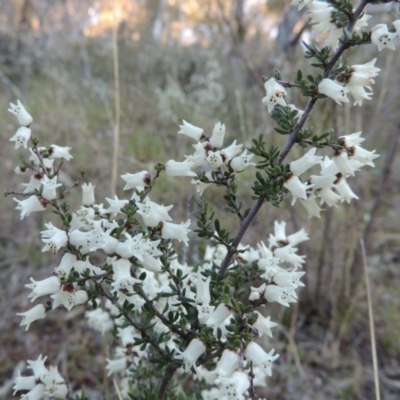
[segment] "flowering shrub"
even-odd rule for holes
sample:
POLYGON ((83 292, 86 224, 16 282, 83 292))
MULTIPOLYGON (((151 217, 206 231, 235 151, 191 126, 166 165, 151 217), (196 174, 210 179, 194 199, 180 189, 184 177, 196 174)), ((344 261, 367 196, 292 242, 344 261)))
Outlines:
MULTIPOLYGON (((111 332, 117 344, 105 365, 108 375, 119 376, 120 397, 136 399, 181 399, 192 398, 233 400, 257 397, 257 387, 266 385, 266 378, 273 374, 273 365, 279 358, 274 349, 265 349, 256 340, 264 335, 272 337, 276 323, 264 315, 269 303, 276 302, 287 308, 298 299, 297 288, 303 286, 305 255, 300 255, 297 245, 309 239, 305 229, 286 233, 286 222, 276 222, 267 242, 262 240, 254 246, 241 244, 242 239, 262 206, 268 202, 277 207, 289 195, 293 205, 298 199, 309 217, 320 218, 322 206, 335 207, 358 198, 347 183, 361 167, 374 166, 373 160, 379 155, 362 147, 362 131, 339 136, 332 132, 313 132, 312 127, 304 127, 315 103, 328 97, 341 104, 353 96, 356 106, 372 98, 372 85, 380 69, 375 66, 376 58, 362 65, 348 65, 339 58, 349 48, 372 42, 380 51, 384 48, 394 49, 400 21, 393 22, 393 28, 382 24, 368 29, 368 16, 363 10, 370 1, 361 0, 355 10, 348 0, 327 1, 293 0, 291 4, 307 8, 316 33, 327 46, 306 45, 305 57, 311 59, 318 72, 305 78, 299 69, 293 83, 282 81, 279 73, 265 81, 266 96, 262 100, 277 125, 276 132, 288 138, 282 149, 267 145, 261 135, 248 150, 235 140, 231 143, 225 143, 226 125, 217 122, 210 133, 183 120, 178 133, 194 141, 194 153, 179 161, 173 160, 157 164, 154 171, 134 171, 122 175, 129 198, 106 198, 107 206, 97 202, 93 183, 82 184, 81 208, 72 211, 67 200, 81 183, 82 175, 70 188, 57 181, 63 164, 73 159, 70 148, 52 144, 44 146, 32 134, 33 118, 19 101, 8 110, 17 117, 20 127, 12 138, 16 148, 29 148, 30 158, 16 169, 16 173, 30 173, 30 179, 22 193, 12 192, 22 219, 35 212, 51 210, 59 217, 59 226, 47 222, 42 232, 43 252, 51 251, 60 262, 47 279, 26 284, 29 299, 44 301, 22 314, 21 326, 29 326, 61 306, 69 310, 80 304, 87 308, 86 316, 89 326, 103 334, 111 332), (149 198, 155 182, 165 177, 189 178, 196 189, 198 210, 195 220, 173 221, 169 213, 173 205, 161 205, 149 198), (236 215, 240 224, 238 231, 233 233, 224 228, 223 217, 210 211, 207 201, 207 187, 215 185, 225 188, 226 212, 236 215), (194 234, 205 240, 206 247, 200 263, 192 266, 180 263, 175 247, 177 241, 188 247, 194 234), (248 168, 255 171, 252 207, 246 210, 238 197, 237 175, 248 168), (310 100, 303 111, 288 102, 287 87, 299 91, 310 100), (286 164, 286 157, 295 144, 307 149, 301 158, 286 164), (331 156, 316 153, 326 147, 331 156), (189 380, 190 393, 181 384, 189 380)), ((34 400, 46 397, 87 399, 85 393, 76 394, 54 367, 46 368, 45 359, 41 356, 27 364, 34 376, 17 376, 13 393, 23 392, 21 399, 34 400)))

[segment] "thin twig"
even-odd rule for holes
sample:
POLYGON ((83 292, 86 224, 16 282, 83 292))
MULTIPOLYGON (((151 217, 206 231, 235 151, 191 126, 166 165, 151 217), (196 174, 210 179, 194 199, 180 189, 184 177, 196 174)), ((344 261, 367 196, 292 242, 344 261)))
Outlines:
POLYGON ((99 287, 103 295, 107 298, 120 310, 124 317, 137 331, 141 333, 142 337, 149 341, 149 342, 160 355, 163 359, 167 361, 171 361, 170 358, 164 350, 160 346, 156 340, 143 329, 141 328, 140 324, 133 319, 130 315, 123 310, 123 308, 107 289, 105 289, 103 285, 99 284, 99 287))
MULTIPOLYGON (((297 125, 289 135, 288 139, 283 148, 278 159, 281 164, 286 157, 297 140, 297 135, 304 125, 316 103, 318 99, 318 95, 314 94, 309 100, 305 108, 304 112, 297 125)), ((328 78, 334 66, 339 59, 343 53, 347 48, 347 43, 340 43, 339 47, 333 55, 329 62, 326 66, 323 73, 323 78, 328 78)), ((361 0, 354 13, 352 21, 350 21, 346 29, 351 32, 353 28, 355 23, 365 7, 369 1, 367 0, 361 0)))
POLYGON ((171 366, 167 368, 161 383, 158 396, 158 400, 164 400, 167 393, 167 390, 170 383, 176 371, 177 367, 175 366, 171 366))
POLYGON ((178 328, 172 323, 161 313, 156 309, 152 301, 146 294, 141 287, 136 292, 137 294, 143 298, 148 306, 155 315, 160 319, 162 323, 166 326, 173 332, 186 339, 188 335, 185 332, 178 328))
POLYGON ((365 248, 363 240, 361 238, 360 242, 365 276, 366 289, 367 293, 367 299, 369 320, 369 324, 371 341, 371 349, 373 364, 374 375, 375 391, 375 399, 380 400, 380 387, 379 383, 377 354, 376 345, 375 330, 372 305, 371 292, 368 273, 365 248))

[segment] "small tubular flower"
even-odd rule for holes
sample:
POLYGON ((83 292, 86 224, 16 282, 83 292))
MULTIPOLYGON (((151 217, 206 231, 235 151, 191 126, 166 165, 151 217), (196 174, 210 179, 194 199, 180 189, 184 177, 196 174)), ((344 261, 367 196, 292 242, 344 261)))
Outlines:
POLYGON ((15 142, 15 149, 17 149, 22 146, 27 149, 28 142, 31 137, 31 129, 24 126, 21 126, 17 131, 9 140, 15 142))
POLYGON ((190 161, 177 162, 173 160, 169 160, 165 165, 165 169, 166 175, 171 177, 184 176, 197 176, 195 172, 191 171, 191 167, 192 169, 194 165, 194 163, 190 161))
POLYGON ((81 185, 82 191, 82 206, 91 206, 95 204, 95 197, 94 192, 95 186, 91 183, 87 184, 85 183, 81 185))
POLYGON ((339 176, 335 182, 334 187, 339 194, 342 198, 342 199, 348 203, 350 203, 352 199, 358 199, 358 197, 352 190, 343 176, 339 176))
POLYGON ((222 147, 225 134, 226 131, 225 124, 222 124, 219 122, 215 124, 212 135, 209 141, 210 144, 215 148, 220 148, 222 147))
POLYGON ((191 138, 195 140, 195 141, 199 141, 205 137, 203 129, 195 126, 191 124, 184 120, 183 121, 183 125, 178 126, 181 128, 177 133, 191 138))
POLYGON ((308 188, 313 187, 305 183, 301 182, 299 178, 295 175, 292 174, 289 178, 288 177, 283 185, 283 186, 291 192, 294 197, 301 199, 306 199, 307 197, 307 192, 306 192, 308 188))
POLYGON ((260 337, 264 334, 272 338, 273 337, 271 329, 272 328, 278 325, 277 323, 271 321, 270 318, 272 317, 268 316, 267 318, 257 311, 254 312, 258 315, 256 322, 253 325, 254 328, 256 328, 260 337))
POLYGON ((371 42, 376 45, 379 52, 385 48, 392 49, 390 50, 395 50, 395 45, 396 33, 389 32, 388 28, 386 24, 378 24, 371 29, 371 42))
POLYGON ((269 302, 277 302, 285 307, 289 307, 289 303, 293 303, 297 302, 297 296, 295 292, 294 288, 286 287, 281 287, 274 285, 266 285, 264 293, 265 299, 269 302))
POLYGON ((270 114, 277 104, 284 107, 288 106, 285 100, 286 92, 283 86, 277 82, 274 78, 270 78, 264 85, 266 90, 266 96, 262 99, 262 103, 266 104, 268 108, 268 111, 270 114))
POLYGON ((256 365, 260 367, 268 376, 272 376, 272 363, 279 357, 279 353, 274 355, 275 350, 273 348, 268 354, 263 350, 261 346, 254 342, 250 342, 247 346, 244 353, 246 358, 251 361, 256 365))
POLYGON ((196 363, 199 357, 206 351, 206 347, 200 339, 194 338, 189 344, 185 351, 182 352, 178 350, 175 351, 178 353, 174 358, 178 360, 182 360, 185 372, 188 372, 192 367, 196 368, 196 363))
POLYGON ((19 313, 15 314, 23 317, 20 326, 25 326, 26 324, 26 331, 28 330, 31 323, 37 320, 42 319, 46 317, 46 313, 45 308, 43 304, 38 304, 31 309, 23 313, 19 313))
POLYGON ((67 161, 71 160, 73 157, 70 153, 71 147, 63 147, 52 144, 48 149, 49 157, 54 159, 57 158, 62 158, 67 161))
POLYGON ((232 375, 239 366, 240 358, 238 354, 235 352, 227 349, 223 351, 222 355, 217 364, 215 370, 220 377, 228 377, 232 376, 232 375))
POLYGON ((316 151, 316 148, 311 148, 308 152, 303 155, 300 159, 293 161, 290 164, 290 170, 295 176, 299 176, 313 166, 320 163, 322 159, 322 156, 317 156, 315 155, 316 151))
POLYGON ((349 98, 348 100, 347 95, 350 91, 348 87, 344 87, 330 79, 325 78, 319 83, 318 88, 318 92, 327 96, 331 98, 340 105, 343 103, 349 103, 349 98))
POLYGON ((150 174, 146 171, 142 171, 134 174, 132 174, 126 173, 128 174, 121 175, 121 177, 126 183, 126 184, 123 189, 123 190, 127 190, 137 188, 141 188, 145 186, 149 186, 151 182, 151 174, 150 174))
POLYGON ((188 234, 190 231, 189 227, 191 224, 191 220, 189 220, 184 223, 176 224, 168 222, 164 222, 161 231, 161 235, 163 239, 176 239, 181 242, 188 246, 188 234))
POLYGON ((251 165, 257 165, 254 163, 250 163, 250 161, 253 157, 255 155, 251 154, 247 154, 247 150, 244 150, 244 151, 241 155, 234 157, 231 161, 230 165, 234 172, 240 172, 242 171, 246 168, 251 165))
POLYGON ((27 112, 25 108, 20 101, 21 100, 17 100, 17 104, 10 103, 10 107, 8 111, 16 116, 20 125, 26 127, 30 125, 32 123, 33 119, 29 113, 27 112))
POLYGON ((14 201, 18 203, 16 207, 17 210, 21 211, 21 215, 20 219, 23 219, 24 217, 29 215, 34 212, 43 211, 45 210, 47 203, 47 202, 43 200, 39 200, 37 196, 33 195, 28 198, 22 201, 15 198, 13 198, 14 201))
POLYGON ((41 181, 43 186, 42 197, 50 201, 56 198, 57 194, 56 189, 61 186, 63 185, 59 183, 57 183, 57 175, 50 179, 45 174, 42 179, 41 181))
POLYGON ((30 280, 33 282, 24 286, 31 290, 33 291, 28 295, 29 300, 30 298, 32 303, 34 301, 38 298, 42 296, 56 293, 60 290, 61 284, 58 277, 53 276, 40 281, 35 281, 31 276, 30 280))

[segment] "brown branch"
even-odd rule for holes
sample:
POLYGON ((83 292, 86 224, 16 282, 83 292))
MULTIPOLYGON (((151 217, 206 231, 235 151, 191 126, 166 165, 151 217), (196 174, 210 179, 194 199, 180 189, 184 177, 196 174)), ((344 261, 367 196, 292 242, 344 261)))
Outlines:
POLYGON ((170 366, 167 368, 161 383, 158 396, 158 400, 164 400, 167 393, 168 387, 176 371, 177 367, 175 366, 170 366))
POLYGON ((140 324, 133 319, 128 313, 123 310, 123 308, 114 297, 107 289, 105 289, 103 285, 99 284, 99 287, 103 295, 108 299, 120 310, 124 317, 129 323, 131 325, 142 335, 160 355, 163 359, 169 362, 171 361, 170 357, 167 354, 160 346, 156 340, 143 329, 141 328, 140 324))

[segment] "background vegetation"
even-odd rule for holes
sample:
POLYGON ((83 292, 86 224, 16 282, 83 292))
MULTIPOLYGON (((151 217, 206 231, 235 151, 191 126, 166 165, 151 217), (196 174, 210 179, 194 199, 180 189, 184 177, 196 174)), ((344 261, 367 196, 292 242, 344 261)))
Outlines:
MULTIPOLYGON (((110 198, 113 140, 116 121, 114 109, 115 91, 113 59, 113 36, 118 42, 120 95, 121 100, 119 174, 153 168, 155 164, 172 158, 181 159, 192 150, 190 140, 175 135, 182 118, 210 132, 218 120, 227 125, 227 137, 249 145, 261 132, 268 143, 278 144, 282 138, 273 133, 273 123, 261 101, 264 94, 262 75, 270 77, 277 68, 286 80, 292 80, 298 68, 309 71, 299 40, 313 41, 305 15, 290 7, 290 0, 102 0, 0 0, 0 98, 2 190, 20 190, 21 177, 12 173, 23 151, 13 151, 13 144, 8 142, 17 127, 13 117, 7 113, 8 103, 20 98, 34 118, 33 133, 47 143, 73 147, 74 160, 65 167, 64 183, 72 182, 83 169, 87 180, 95 183, 97 199, 110 198)), ((363 130, 369 149, 376 149, 381 156, 376 162, 377 168, 363 171, 350 184, 361 199, 336 209, 327 209, 321 219, 310 221, 300 205, 279 210, 265 206, 243 242, 248 245, 267 238, 275 220, 287 220, 293 230, 305 226, 312 239, 301 248, 307 256, 305 287, 298 305, 290 310, 272 307, 267 311, 282 324, 272 343, 281 355, 266 391, 269 399, 373 399, 374 394, 365 281, 359 249, 360 237, 366 243, 375 317, 375 326, 383 399, 398 399, 400 395, 400 268, 399 220, 400 194, 400 161, 396 153, 400 131, 400 73, 399 52, 384 51, 379 53, 377 65, 383 70, 374 87, 375 97, 363 107, 335 106, 331 100, 321 101, 308 123, 318 132, 334 129, 337 136, 363 130)), ((101 392, 112 393, 112 384, 103 372, 109 349, 98 334, 87 327, 81 307, 69 313, 60 311, 34 324, 26 334, 16 313, 28 309, 27 291, 23 286, 33 274, 36 279, 46 277, 60 258, 41 253, 40 230, 49 215, 34 215, 20 221, 11 198, 3 199, 0 205, 0 275, 2 286, 0 293, 0 398, 11 398, 11 379, 20 360, 34 359, 41 353, 47 355, 76 389, 85 385, 92 399, 101 398, 101 392)), ((158 183, 151 197, 162 204, 174 204, 173 213, 189 216, 195 211, 194 188, 170 179, 158 183)), ((400 18, 398 6, 391 4, 370 6, 367 12, 374 15, 370 26, 400 18)), ((367 62, 376 56, 376 48, 366 46, 346 55, 352 64, 367 62)), ((241 198, 250 204, 251 176, 249 171, 241 184, 241 198)), ((182 248, 181 261, 196 262, 193 251, 205 244, 198 241, 190 251, 182 248)), ((204 195, 218 209, 220 193, 216 187, 204 195)), ((306 100, 293 89, 289 98, 301 109, 306 100)), ((291 160, 302 154, 303 149, 293 149, 291 160)), ((119 180, 117 193, 122 194, 122 184, 119 180)), ((235 230, 236 220, 228 223, 235 230)))

